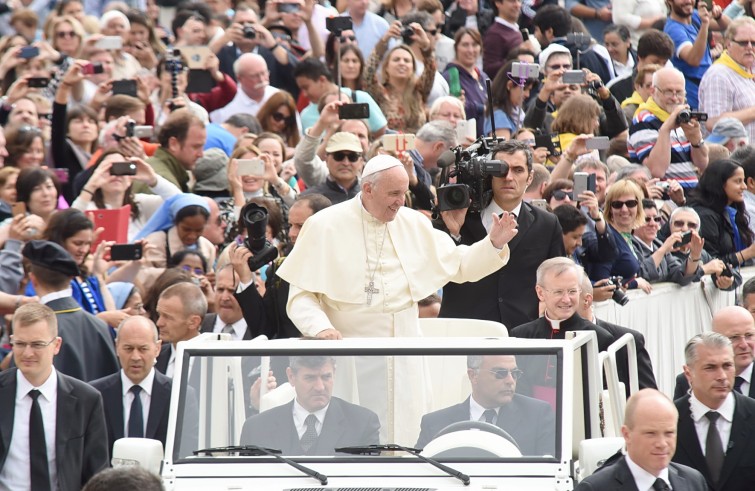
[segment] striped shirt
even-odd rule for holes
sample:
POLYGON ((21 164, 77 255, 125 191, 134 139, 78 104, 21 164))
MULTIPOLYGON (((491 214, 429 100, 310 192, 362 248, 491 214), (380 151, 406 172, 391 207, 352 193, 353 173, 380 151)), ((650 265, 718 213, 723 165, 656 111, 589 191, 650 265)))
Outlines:
MULTIPOLYGON (((722 113, 737 111, 750 108, 755 106, 755 79, 748 79, 743 77, 730 68, 722 64, 713 64, 703 76, 699 91, 700 110, 707 113, 710 118, 718 118, 722 113)), ((750 141, 755 143, 755 120, 745 125, 750 141)))
MULTIPOLYGON (((645 159, 649 157, 650 153, 658 139, 658 135, 663 122, 649 111, 643 110, 635 115, 629 130, 628 148, 630 159, 633 163, 645 164, 645 159)), ((693 188, 697 186, 697 174, 691 159, 691 146, 682 129, 678 128, 670 132, 671 148, 670 164, 663 178, 677 180, 684 188, 693 188)))

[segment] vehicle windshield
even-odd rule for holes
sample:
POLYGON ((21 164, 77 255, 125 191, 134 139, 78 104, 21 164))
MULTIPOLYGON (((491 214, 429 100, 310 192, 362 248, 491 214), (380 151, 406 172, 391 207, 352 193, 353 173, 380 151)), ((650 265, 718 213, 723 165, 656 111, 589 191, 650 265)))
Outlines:
MULTIPOLYGON (((563 351, 544 348, 523 350, 501 347, 494 349, 405 349, 391 353, 381 350, 352 349, 329 351, 308 348, 323 346, 316 341, 298 343, 309 349, 237 349, 241 344, 228 342, 234 349, 185 349, 181 362, 179 399, 173 443, 166 448, 175 464, 199 459, 245 456, 243 451, 233 454, 210 453, 195 455, 196 450, 217 447, 253 445, 281 451, 282 455, 296 459, 355 459, 342 448, 380 444, 395 444, 424 450, 423 454, 439 460, 455 461, 497 459, 517 459, 553 462, 560 460, 563 387, 563 351)), ((395 452, 371 453, 357 459, 396 458, 395 452)))

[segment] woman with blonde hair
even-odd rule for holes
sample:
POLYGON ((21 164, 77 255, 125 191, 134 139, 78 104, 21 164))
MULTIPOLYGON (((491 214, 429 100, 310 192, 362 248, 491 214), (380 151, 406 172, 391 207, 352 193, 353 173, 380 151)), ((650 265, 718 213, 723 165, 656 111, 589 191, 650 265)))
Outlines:
POLYGON ((388 129, 414 134, 426 121, 424 107, 433 86, 436 68, 433 49, 427 34, 417 22, 410 25, 413 30, 412 41, 419 44, 423 55, 424 70, 419 80, 416 76, 416 61, 410 48, 406 45, 397 45, 386 53, 390 39, 401 39, 403 26, 397 20, 388 30, 375 47, 369 59, 364 75, 364 87, 382 109, 388 121, 388 129), (384 59, 380 73, 380 81, 378 77, 378 68, 384 59))
POLYGON ((52 45, 54 49, 63 55, 77 58, 83 46, 86 35, 86 31, 80 22, 70 15, 66 15, 59 17, 53 18, 45 30, 45 37, 52 45))
POLYGON ((622 282, 617 287, 625 287, 631 289, 640 288, 648 294, 652 289, 650 283, 638 276, 640 269, 640 260, 637 256, 632 245, 632 231, 644 225, 645 221, 645 216, 642 203, 644 196, 641 187, 633 181, 626 179, 622 179, 611 185, 607 190, 603 215, 616 244, 617 254, 613 261, 601 263, 597 262, 588 264, 588 274, 593 282, 620 275, 622 282))

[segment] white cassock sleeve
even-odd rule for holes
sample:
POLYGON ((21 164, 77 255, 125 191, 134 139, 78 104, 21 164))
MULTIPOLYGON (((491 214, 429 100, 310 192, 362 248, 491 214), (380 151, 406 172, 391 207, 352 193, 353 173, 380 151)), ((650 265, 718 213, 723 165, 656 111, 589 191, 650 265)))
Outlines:
POLYGON ((304 336, 315 337, 318 333, 328 329, 335 329, 328 317, 325 313, 322 308, 317 294, 303 290, 293 285, 289 285, 289 296, 287 304, 287 314, 291 320, 304 336))

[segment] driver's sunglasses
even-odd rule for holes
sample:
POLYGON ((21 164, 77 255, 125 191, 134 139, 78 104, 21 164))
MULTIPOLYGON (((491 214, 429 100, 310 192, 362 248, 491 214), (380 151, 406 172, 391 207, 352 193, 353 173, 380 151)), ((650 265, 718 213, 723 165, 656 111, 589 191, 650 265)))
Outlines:
POLYGON ((513 369, 503 368, 497 368, 495 369, 488 369, 488 371, 494 375, 496 379, 505 379, 509 377, 509 374, 515 380, 519 380, 525 372, 517 368, 513 369))

